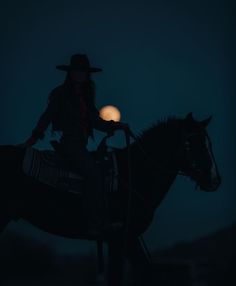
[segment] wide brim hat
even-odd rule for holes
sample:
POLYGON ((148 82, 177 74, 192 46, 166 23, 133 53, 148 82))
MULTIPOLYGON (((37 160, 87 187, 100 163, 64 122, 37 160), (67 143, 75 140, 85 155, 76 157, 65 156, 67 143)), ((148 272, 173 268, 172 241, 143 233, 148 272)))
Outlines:
POLYGON ((101 72, 102 70, 101 68, 91 67, 90 64, 88 57, 84 54, 74 54, 76 55, 72 55, 69 65, 57 65, 56 68, 63 71, 83 71, 91 73, 96 72, 101 72))

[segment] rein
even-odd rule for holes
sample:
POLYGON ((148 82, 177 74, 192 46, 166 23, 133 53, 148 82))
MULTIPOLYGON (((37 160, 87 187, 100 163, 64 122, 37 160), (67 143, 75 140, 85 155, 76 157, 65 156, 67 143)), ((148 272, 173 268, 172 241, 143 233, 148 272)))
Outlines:
POLYGON ((212 159, 213 160, 217 175, 219 182, 220 184, 221 182, 221 177, 220 177, 218 168, 215 158, 214 154, 212 150, 212 143, 210 138, 208 134, 207 133, 205 134, 209 144, 209 149, 212 159))

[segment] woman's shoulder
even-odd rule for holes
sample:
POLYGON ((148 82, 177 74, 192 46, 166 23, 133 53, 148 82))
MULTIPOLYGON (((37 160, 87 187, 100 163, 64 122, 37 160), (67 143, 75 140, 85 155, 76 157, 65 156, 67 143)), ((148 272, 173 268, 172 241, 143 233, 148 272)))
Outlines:
POLYGON ((60 100, 64 98, 67 93, 67 89, 65 85, 63 84, 61 85, 60 85, 56 87, 52 90, 51 91, 49 94, 49 97, 48 97, 50 101, 53 100, 60 100))

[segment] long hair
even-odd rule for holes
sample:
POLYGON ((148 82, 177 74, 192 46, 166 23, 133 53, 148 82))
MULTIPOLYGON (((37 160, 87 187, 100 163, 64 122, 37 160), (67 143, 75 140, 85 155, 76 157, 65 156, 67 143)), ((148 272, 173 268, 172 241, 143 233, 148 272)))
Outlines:
MULTIPOLYGON (((96 91, 95 82, 91 79, 91 75, 92 74, 88 73, 87 80, 82 83, 81 88, 82 95, 83 95, 86 102, 91 106, 91 105, 95 105, 95 97, 96 91)), ((68 86, 70 88, 72 88, 72 84, 69 72, 68 72, 65 79, 64 84, 68 86)))
MULTIPOLYGON (((81 88, 81 92, 84 99, 88 105, 88 106, 93 107, 95 107, 95 82, 91 79, 91 75, 92 74, 88 73, 87 78, 87 80, 82 83, 81 88)), ((70 73, 68 72, 65 79, 64 84, 68 86, 68 88, 72 90, 73 89, 72 82, 70 77, 70 73)), ((90 121, 89 131, 87 132, 89 132, 88 136, 91 137, 94 141, 94 134, 92 126, 90 121)))

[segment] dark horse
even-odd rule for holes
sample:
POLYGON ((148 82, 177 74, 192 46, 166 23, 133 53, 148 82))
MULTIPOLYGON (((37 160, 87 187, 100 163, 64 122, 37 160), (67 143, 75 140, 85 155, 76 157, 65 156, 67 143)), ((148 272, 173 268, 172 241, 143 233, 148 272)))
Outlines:
MULTIPOLYGON (((205 191, 216 191, 221 182, 212 150, 211 142, 206 130, 208 124, 211 118, 201 121, 194 120, 191 113, 183 119, 172 118, 155 124, 140 135, 136 141, 131 144, 129 148, 115 149, 119 172, 119 191, 114 193, 107 193, 108 209, 111 220, 123 220, 125 227, 114 235, 106 234, 102 238, 108 245, 109 256, 108 271, 108 285, 121 285, 123 262, 127 258, 133 267, 135 275, 136 283, 148 285, 146 280, 149 276, 150 265, 139 238, 151 224, 155 210, 161 203, 178 174, 185 175, 195 181, 199 188, 205 191), (131 164, 128 164, 127 158, 130 158, 131 164)), ((72 193, 61 192, 28 177, 22 171, 22 165, 25 149, 15 146, 0 146, 0 172, 1 176, 0 211, 0 227, 2 231, 11 220, 24 219, 43 230, 58 235, 73 238, 95 240, 97 237, 88 237, 84 231, 82 205, 83 201, 80 196, 72 193)))

